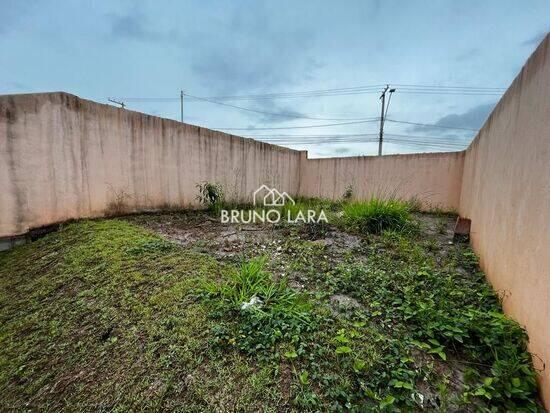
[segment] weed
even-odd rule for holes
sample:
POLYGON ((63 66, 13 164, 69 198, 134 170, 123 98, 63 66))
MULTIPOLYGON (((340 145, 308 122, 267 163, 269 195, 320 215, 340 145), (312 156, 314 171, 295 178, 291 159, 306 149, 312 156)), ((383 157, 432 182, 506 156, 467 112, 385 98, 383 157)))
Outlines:
POLYGON ((344 223, 349 227, 364 233, 368 233, 379 234, 388 229, 400 231, 404 231, 412 228, 412 223, 410 211, 410 207, 405 203, 395 200, 386 200, 374 198, 366 202, 356 202, 344 205, 343 210, 344 223))
POLYGON ((130 212, 130 208, 128 202, 132 197, 131 195, 127 193, 124 189, 116 190, 110 186, 109 189, 113 194, 112 199, 107 205, 105 212, 105 215, 111 217, 119 216, 130 212))
POLYGON ((439 234, 445 234, 447 230, 447 221, 446 216, 441 216, 437 218, 436 229, 439 234))
POLYGON ((230 344, 247 353, 260 352, 273 349, 276 344, 281 340, 307 332, 311 327, 313 321, 311 313, 312 306, 304 294, 299 293, 289 287, 284 279, 275 281, 271 275, 264 270, 266 258, 259 258, 242 263, 238 271, 230 273, 227 278, 220 283, 209 283, 203 287, 214 308, 213 317, 237 318, 238 323, 232 327, 233 333, 228 335, 227 330, 230 324, 225 324, 214 332, 218 343, 230 344))
POLYGON ((350 202, 354 195, 354 190, 352 185, 351 184, 347 186, 342 196, 342 199, 346 202, 350 202))
POLYGON ((195 198, 202 204, 206 206, 211 210, 216 210, 223 201, 224 197, 223 190, 220 184, 216 183, 205 182, 195 185, 199 191, 199 195, 195 198))
POLYGON ((422 201, 417 197, 413 197, 406 201, 406 203, 411 213, 412 212, 420 212, 422 209, 422 201))

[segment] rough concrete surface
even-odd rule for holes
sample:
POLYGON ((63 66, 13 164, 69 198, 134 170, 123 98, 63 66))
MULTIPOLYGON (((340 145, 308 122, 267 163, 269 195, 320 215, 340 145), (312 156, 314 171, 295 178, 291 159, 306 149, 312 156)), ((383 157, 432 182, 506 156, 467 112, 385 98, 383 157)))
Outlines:
POLYGON ((471 220, 471 242, 492 285, 506 296, 503 303, 505 311, 526 327, 530 338, 530 351, 535 355, 533 359, 536 367, 541 370, 540 379, 542 394, 546 407, 550 406, 550 174, 550 39, 548 35, 527 62, 466 152, 459 213, 471 220))

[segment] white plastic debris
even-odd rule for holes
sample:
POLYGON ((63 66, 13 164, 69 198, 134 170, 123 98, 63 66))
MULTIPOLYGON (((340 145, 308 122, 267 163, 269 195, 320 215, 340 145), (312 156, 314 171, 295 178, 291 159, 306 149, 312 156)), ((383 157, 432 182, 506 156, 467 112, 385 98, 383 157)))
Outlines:
POLYGON ((422 393, 418 392, 415 392, 411 394, 411 398, 412 398, 414 402, 418 403, 419 405, 423 407, 424 403, 424 396, 422 393))
POLYGON ((262 305, 262 301, 258 297, 254 296, 247 302, 243 302, 241 306, 241 310, 246 310, 250 308, 257 307, 258 307, 262 305))

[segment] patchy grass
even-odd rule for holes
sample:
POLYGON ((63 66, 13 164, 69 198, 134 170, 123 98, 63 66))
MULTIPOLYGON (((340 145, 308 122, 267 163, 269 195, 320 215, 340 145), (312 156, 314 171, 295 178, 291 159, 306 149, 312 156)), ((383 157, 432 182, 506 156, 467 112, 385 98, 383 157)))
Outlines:
POLYGON ((198 411, 220 408, 235 409, 276 405, 281 396, 274 386, 276 378, 272 372, 237 354, 213 357, 208 343, 214 322, 209 318, 209 307, 194 298, 193 291, 198 283, 217 278, 229 270, 206 255, 188 252, 129 223, 113 220, 73 224, 32 244, 21 247, 0 257, 0 305, 1 309, 0 364, 1 410, 59 411, 63 409, 75 411, 123 411, 175 409, 198 411))
MULTIPOLYGON (((411 214, 404 214, 406 226, 412 223, 418 231, 403 231, 403 225, 378 227, 357 238, 331 225, 284 226, 223 234, 228 229, 208 220, 201 224, 201 214, 169 214, 127 218, 157 228, 163 222, 182 226, 182 232, 199 231, 200 238, 181 247, 134 224, 120 220, 85 221, 66 226, 40 240, 0 255, 0 410, 65 411, 407 411, 424 409, 434 411, 542 411, 537 401, 535 377, 526 348, 526 336, 520 327, 501 313, 500 304, 478 268, 476 257, 465 245, 443 242, 443 217, 433 235, 427 235, 411 214), (236 237, 240 257, 213 254, 228 247, 228 237, 236 237), (210 233, 224 240, 215 244, 210 233)), ((336 217, 351 203, 327 204, 336 217)))

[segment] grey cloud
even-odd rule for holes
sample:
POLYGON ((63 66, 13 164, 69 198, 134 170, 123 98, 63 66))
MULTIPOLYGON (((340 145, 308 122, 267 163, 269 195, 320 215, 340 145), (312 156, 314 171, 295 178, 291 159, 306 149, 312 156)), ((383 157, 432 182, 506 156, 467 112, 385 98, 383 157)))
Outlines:
POLYGON ((436 125, 440 125, 447 126, 465 128, 479 129, 483 124, 495 106, 496 102, 479 105, 472 108, 461 114, 450 114, 443 117, 436 122, 436 125))
POLYGON ((461 62, 469 60, 480 55, 481 51, 479 48, 471 48, 461 53, 456 56, 455 60, 461 62))
POLYGON ((549 30, 545 30, 541 32, 532 37, 531 37, 523 42, 522 43, 523 46, 537 46, 544 38, 547 34, 548 34, 549 30))
POLYGON ((155 29, 145 15, 137 11, 122 15, 109 15, 111 22, 111 35, 116 38, 127 39, 149 42, 178 42, 180 39, 180 34, 175 30, 163 31, 155 29))
POLYGON ((0 33, 4 34, 9 32, 12 28, 18 24, 20 20, 24 19, 25 15, 29 13, 30 8, 37 2, 35 1, 14 1, 0 0, 0 33))
MULTIPOLYGON (((257 3, 253 7, 249 6, 245 10, 237 9, 234 17, 228 19, 228 23, 214 31, 199 31, 194 33, 192 42, 194 47, 189 49, 192 73, 211 95, 243 94, 252 93, 270 93, 278 89, 291 91, 293 87, 297 87, 305 81, 313 79, 323 66, 322 62, 314 57, 313 49, 315 33, 304 28, 291 26, 283 30, 274 23, 264 5, 257 3)), ((281 101, 260 100, 240 102, 235 104, 263 111, 281 113, 288 113, 300 116, 300 111, 296 109, 297 101, 281 101)), ((248 113, 249 118, 257 122, 283 122, 294 118, 266 114, 248 113)))
MULTIPOLYGON (((493 103, 483 104, 475 106, 463 113, 453 113, 444 116, 434 123, 435 125, 462 128, 474 129, 479 130, 497 103, 493 101, 493 103)), ((421 132, 433 134, 437 132, 438 135, 458 139, 471 137, 474 132, 472 131, 466 131, 436 128, 423 126, 416 126, 409 128, 409 132, 421 132)))
POLYGON ((225 26, 218 27, 216 31, 198 31, 193 34, 192 67, 193 73, 199 78, 200 82, 215 93, 237 93, 270 90, 282 85, 290 87, 306 79, 311 79, 322 66, 321 62, 313 57, 312 49, 315 33, 300 26, 290 26, 281 30, 270 17, 270 13, 265 4, 257 3, 247 3, 247 8, 237 8, 225 26))

